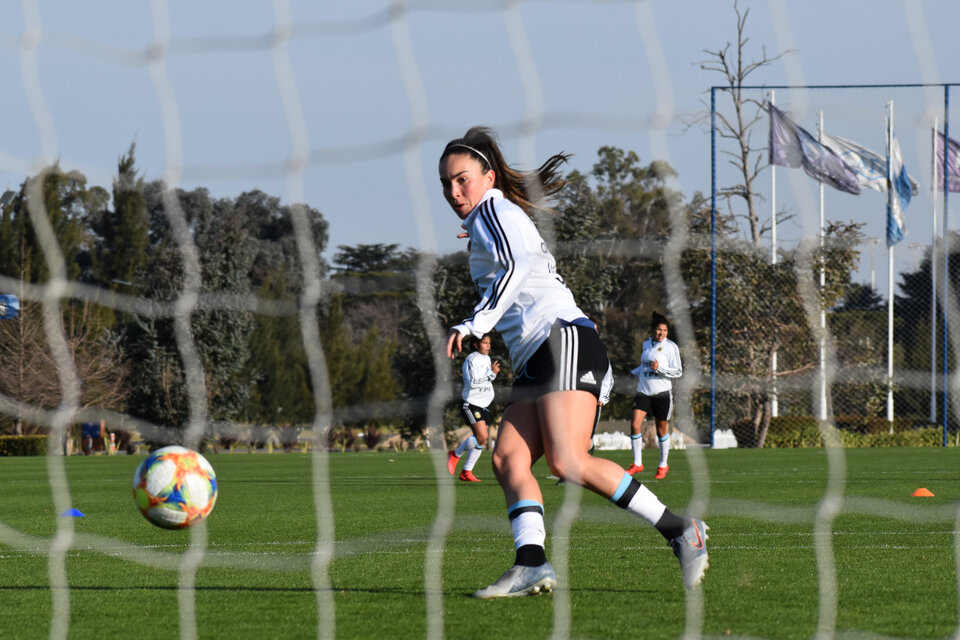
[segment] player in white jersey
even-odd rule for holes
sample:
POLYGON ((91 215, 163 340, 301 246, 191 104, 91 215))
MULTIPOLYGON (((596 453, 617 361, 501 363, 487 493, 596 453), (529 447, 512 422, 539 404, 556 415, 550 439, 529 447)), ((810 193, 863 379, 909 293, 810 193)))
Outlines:
POLYGON ((530 468, 543 455, 552 473, 561 479, 580 484, 649 522, 666 538, 680 562, 685 586, 692 588, 700 582, 707 567, 706 526, 700 519, 674 515, 656 496, 609 459, 591 456, 585 446, 593 425, 609 358, 592 321, 580 310, 556 269, 555 261, 528 214, 539 207, 532 201, 540 195, 550 196, 564 185, 558 170, 569 157, 563 154, 554 155, 537 170, 524 174, 507 165, 489 128, 473 127, 464 137, 449 142, 440 157, 439 172, 445 198, 462 221, 470 242, 468 246, 471 275, 481 296, 470 317, 451 329, 446 342, 447 357, 455 358, 465 336, 482 336, 496 327, 510 351, 515 377, 511 396, 500 422, 497 445, 493 454, 493 469, 504 493, 516 551, 514 565, 493 584, 473 594, 479 598, 513 597, 553 590, 557 578, 544 553, 546 537, 542 491, 530 468))
POLYGON ((461 414, 472 430, 472 434, 463 440, 456 449, 448 452, 448 472, 453 475, 460 457, 467 453, 467 458, 459 477, 461 481, 480 482, 473 471, 487 441, 490 418, 489 407, 495 395, 492 383, 500 370, 500 363, 490 359, 491 341, 489 334, 480 338, 472 337, 474 350, 465 360, 462 368, 463 384, 461 414))
POLYGON ((654 418, 660 454, 659 462, 654 478, 663 480, 669 470, 668 459, 670 445, 669 434, 669 421, 673 410, 672 379, 683 375, 679 349, 675 343, 667 338, 669 327, 668 318, 654 311, 651 323, 651 337, 642 344, 641 365, 631 371, 631 375, 638 378, 637 392, 634 398, 631 428, 631 439, 633 462, 626 472, 631 475, 643 471, 641 452, 643 444, 641 426, 646 415, 652 414, 654 418))

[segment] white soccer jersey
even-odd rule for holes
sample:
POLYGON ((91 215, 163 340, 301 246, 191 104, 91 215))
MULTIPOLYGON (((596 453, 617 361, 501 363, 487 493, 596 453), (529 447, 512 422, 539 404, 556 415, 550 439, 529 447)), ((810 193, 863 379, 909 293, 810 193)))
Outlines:
POLYGON ((470 274, 482 297, 470 317, 454 328, 462 335, 472 334, 478 338, 496 328, 501 334, 508 348, 515 372, 520 371, 529 358, 546 339, 555 320, 571 321, 586 317, 584 313, 578 308, 571 293, 556 270, 556 263, 531 219, 521 208, 503 197, 500 189, 491 189, 485 193, 482 201, 462 223, 470 238, 470 274))
POLYGON ((648 338, 643 344, 640 366, 634 369, 631 373, 638 378, 637 392, 646 395, 654 395, 672 390, 672 378, 679 378, 682 374, 682 368, 679 350, 678 346, 668 338, 661 342, 655 342, 652 338, 648 338), (658 367, 655 371, 649 366, 653 361, 658 361, 658 367))
POLYGON ((484 355, 476 350, 466 357, 462 369, 464 385, 462 395, 464 402, 480 407, 488 407, 494 398, 494 391, 492 383, 497 374, 493 372, 491 359, 488 355, 484 355))

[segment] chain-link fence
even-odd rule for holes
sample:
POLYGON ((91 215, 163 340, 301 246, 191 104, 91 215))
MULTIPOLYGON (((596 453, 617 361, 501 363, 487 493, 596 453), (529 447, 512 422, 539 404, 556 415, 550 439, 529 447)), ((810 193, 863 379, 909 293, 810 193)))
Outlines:
POLYGON ((943 394, 952 365, 949 333, 956 318, 954 275, 960 254, 944 259, 950 252, 949 200, 942 190, 943 158, 936 160, 936 134, 960 119, 949 103, 950 85, 714 89, 712 118, 714 166, 713 213, 714 272, 711 295, 710 344, 700 344, 705 363, 713 363, 712 425, 719 430, 743 423, 752 428, 737 430, 740 439, 758 436, 771 416, 811 416, 834 419, 874 417, 898 422, 944 424, 953 422, 943 394), (888 244, 888 200, 886 174, 880 184, 866 184, 861 166, 860 184, 826 184, 810 177, 815 170, 834 172, 817 141, 832 135, 827 145, 856 174, 856 164, 874 152, 880 159, 877 169, 887 172, 889 130, 902 152, 903 166, 916 185, 903 209, 904 239, 888 244), (785 150, 771 135, 770 103, 791 118, 787 130, 796 146, 785 150), (839 153, 837 137, 865 148, 855 154, 839 153), (782 153, 777 164, 771 164, 770 147, 782 153), (807 171, 792 167, 809 162, 820 168, 807 171))

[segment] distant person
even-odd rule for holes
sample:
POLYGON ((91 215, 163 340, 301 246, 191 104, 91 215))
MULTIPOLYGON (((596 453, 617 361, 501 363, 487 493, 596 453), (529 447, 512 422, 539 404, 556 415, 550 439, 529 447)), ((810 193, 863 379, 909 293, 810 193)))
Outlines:
POLYGON ((500 363, 490 359, 491 341, 490 335, 485 335, 481 338, 471 338, 474 350, 464 361, 462 369, 463 384, 461 414, 473 433, 463 440, 456 449, 448 453, 448 471, 453 476, 460 458, 466 453, 467 457, 459 477, 460 481, 475 482, 482 482, 472 473, 488 439, 488 428, 490 420, 489 406, 495 395, 492 383, 500 370, 500 363))
POLYGON ((497 444, 493 453, 493 469, 504 493, 516 553, 513 565, 493 583, 473 594, 482 599, 514 597, 552 591, 558 582, 544 550, 546 537, 543 497, 532 467, 543 456, 552 474, 585 487, 651 524, 667 540, 679 562, 687 589, 700 584, 708 564, 706 525, 702 520, 673 514, 651 491, 632 478, 615 462, 588 454, 587 440, 595 423, 603 380, 610 367, 608 355, 594 324, 578 306, 556 268, 556 262, 530 216, 539 207, 533 201, 556 194, 565 183, 559 172, 568 155, 555 154, 535 171, 521 172, 507 165, 490 129, 476 126, 446 145, 439 159, 439 173, 445 199, 457 215, 470 240, 468 265, 480 299, 467 319, 450 329, 446 342, 446 356, 455 358, 466 336, 482 336, 496 328, 506 342, 515 374, 511 395, 499 424, 497 444))
POLYGON ((82 423, 81 428, 81 448, 84 454, 89 456, 93 454, 95 444, 102 443, 104 447, 104 451, 107 452, 105 434, 105 421, 91 422, 82 423))
POLYGON ((643 441, 642 436, 642 424, 647 414, 652 414, 655 422, 660 458, 654 479, 664 479, 669 471, 668 460, 670 446, 669 425, 673 407, 672 380, 683 375, 679 349, 675 343, 667 338, 669 327, 668 319, 655 311, 652 315, 651 336, 643 343, 640 366, 630 371, 632 375, 638 378, 636 394, 634 398, 631 428, 631 439, 633 462, 626 472, 632 475, 643 471, 642 456, 643 441))

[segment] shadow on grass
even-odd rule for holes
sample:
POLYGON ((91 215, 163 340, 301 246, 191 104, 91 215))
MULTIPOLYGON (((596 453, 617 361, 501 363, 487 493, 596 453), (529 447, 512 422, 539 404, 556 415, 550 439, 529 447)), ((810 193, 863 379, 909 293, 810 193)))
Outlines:
MULTIPOLYGON (((309 593, 318 591, 309 587, 268 587, 246 586, 200 586, 193 589, 198 592, 309 593)), ((71 586, 66 589, 72 591, 108 592, 113 591, 178 591, 180 587, 173 585, 113 586, 88 586, 71 586)), ((426 591, 395 588, 335 588, 322 590, 336 593, 375 594, 389 594, 424 597, 426 591)), ((661 592, 654 589, 600 588, 579 588, 572 591, 576 593, 605 594, 655 595, 661 592)), ((0 593, 7 591, 48 591, 53 589, 47 585, 20 585, 18 586, 0 586, 0 593)), ((460 597, 472 599, 473 592, 451 591, 443 593, 445 597, 460 597)), ((526 597, 551 597, 545 593, 526 597)))

